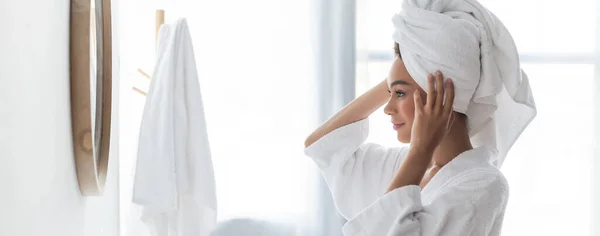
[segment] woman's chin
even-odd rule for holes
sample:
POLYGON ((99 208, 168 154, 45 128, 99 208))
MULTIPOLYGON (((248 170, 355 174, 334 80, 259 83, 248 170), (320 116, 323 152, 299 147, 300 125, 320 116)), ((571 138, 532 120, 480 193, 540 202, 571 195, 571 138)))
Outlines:
POLYGON ((402 143, 406 144, 410 143, 410 136, 408 135, 404 135, 403 133, 399 132, 397 134, 397 140, 402 143))

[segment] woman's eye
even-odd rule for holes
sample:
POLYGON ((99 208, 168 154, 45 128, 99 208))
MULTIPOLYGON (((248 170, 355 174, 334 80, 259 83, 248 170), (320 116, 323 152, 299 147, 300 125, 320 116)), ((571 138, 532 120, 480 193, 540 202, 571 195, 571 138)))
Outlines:
POLYGON ((397 97, 401 97, 405 96, 405 93, 401 91, 397 91, 395 92, 397 96, 397 97))

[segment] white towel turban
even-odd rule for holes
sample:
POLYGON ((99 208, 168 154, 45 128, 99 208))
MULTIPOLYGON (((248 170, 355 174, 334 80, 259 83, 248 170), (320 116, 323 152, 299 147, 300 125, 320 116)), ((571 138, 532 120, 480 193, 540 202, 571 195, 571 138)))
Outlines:
POLYGON ((401 12, 395 15, 392 20, 395 28, 393 38, 399 45, 402 59, 411 77, 423 88, 427 88, 427 75, 440 69, 445 78, 452 78, 456 89, 454 110, 466 114, 468 118, 469 133, 474 146, 486 146, 494 152, 493 162, 497 167, 501 166, 508 152, 514 143, 536 114, 536 107, 527 76, 520 67, 519 57, 514 40, 499 19, 475 0, 404 0, 401 12))

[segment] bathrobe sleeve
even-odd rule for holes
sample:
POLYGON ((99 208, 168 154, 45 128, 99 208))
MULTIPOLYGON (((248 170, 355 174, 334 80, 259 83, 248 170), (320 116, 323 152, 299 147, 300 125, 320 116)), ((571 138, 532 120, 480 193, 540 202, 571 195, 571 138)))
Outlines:
POLYGON ((371 235, 376 236, 453 236, 457 235, 466 236, 494 236, 499 235, 508 196, 508 186, 503 176, 496 171, 481 169, 474 169, 452 179, 440 189, 439 195, 428 205, 422 205, 419 187, 414 185, 402 187, 392 191, 377 200, 345 225, 343 229, 344 235, 361 236, 371 235))
POLYGON ((313 159, 328 185, 337 208, 341 215, 348 219, 352 218, 361 211, 384 194, 406 153, 406 148, 401 147, 389 148, 371 143, 365 143, 369 129, 368 119, 364 119, 339 128, 324 136, 305 149, 305 154, 313 159))

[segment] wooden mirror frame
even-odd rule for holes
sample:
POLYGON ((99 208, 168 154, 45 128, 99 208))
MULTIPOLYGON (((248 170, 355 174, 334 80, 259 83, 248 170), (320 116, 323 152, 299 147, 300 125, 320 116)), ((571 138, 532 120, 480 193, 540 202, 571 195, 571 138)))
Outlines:
POLYGON ((71 0, 70 15, 70 90, 72 134, 74 157, 80 192, 85 196, 93 196, 102 195, 108 169, 111 121, 112 85, 112 49, 111 4, 110 0, 95 0, 95 7, 91 7, 91 0, 71 0), (95 38, 96 44, 96 89, 94 126, 92 128, 90 82, 90 38, 94 26, 96 30, 95 38), (95 25, 91 26, 90 22, 91 16, 95 16, 95 25))

